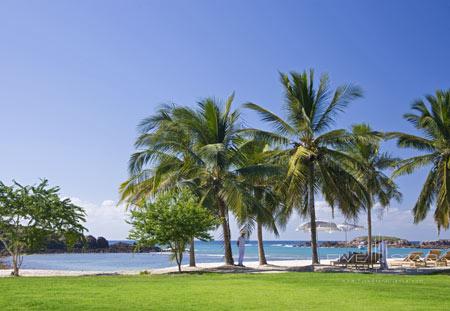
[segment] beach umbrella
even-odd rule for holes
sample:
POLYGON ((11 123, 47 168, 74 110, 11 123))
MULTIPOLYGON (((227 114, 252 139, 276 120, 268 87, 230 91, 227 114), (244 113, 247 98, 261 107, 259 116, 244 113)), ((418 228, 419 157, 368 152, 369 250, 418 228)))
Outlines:
POLYGON ((337 227, 338 227, 340 231, 346 231, 361 230, 365 229, 365 227, 354 224, 346 223, 342 223, 344 224, 338 224, 337 227))
MULTIPOLYGON (((320 221, 316 221, 316 228, 318 232, 326 232, 331 233, 335 232, 340 231, 340 230, 336 224, 332 222, 320 221)), ((310 232, 311 228, 311 224, 310 222, 306 222, 297 227, 296 231, 299 231, 310 232)))
MULTIPOLYGON (((331 233, 340 231, 336 224, 332 222, 320 221, 316 221, 316 228, 317 232, 324 232, 331 233)), ((311 230, 311 224, 310 222, 306 222, 297 227, 296 231, 310 232, 311 230)))
POLYGON ((355 231, 362 230, 366 229, 362 226, 361 226, 354 224, 346 223, 346 222, 342 224, 338 224, 337 226, 339 230, 345 232, 345 241, 347 245, 347 233, 350 231, 355 231))

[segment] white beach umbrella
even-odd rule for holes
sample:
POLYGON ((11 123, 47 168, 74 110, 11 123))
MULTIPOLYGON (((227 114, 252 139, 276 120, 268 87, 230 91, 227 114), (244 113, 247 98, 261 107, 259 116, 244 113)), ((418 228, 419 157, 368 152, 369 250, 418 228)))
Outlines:
POLYGON ((340 231, 351 231, 364 230, 365 228, 365 227, 354 224, 346 223, 342 223, 344 224, 338 224, 337 227, 338 227, 340 231))
POLYGON ((337 227, 340 229, 338 230, 345 232, 345 241, 347 245, 347 234, 349 231, 353 231, 364 230, 365 228, 365 227, 354 224, 346 223, 346 222, 342 224, 338 224, 337 227))
MULTIPOLYGON (((336 224, 332 222, 320 221, 316 221, 316 228, 317 232, 324 232, 331 233, 335 232, 340 231, 336 224)), ((306 222, 297 227, 296 231, 310 232, 311 230, 311 224, 310 222, 306 222)))
MULTIPOLYGON (((336 224, 332 222, 320 221, 316 221, 316 228, 318 232, 326 232, 331 233, 335 232, 340 231, 340 230, 336 224)), ((309 232, 311 231, 311 224, 310 222, 306 222, 297 227, 296 231, 300 231, 309 232)))

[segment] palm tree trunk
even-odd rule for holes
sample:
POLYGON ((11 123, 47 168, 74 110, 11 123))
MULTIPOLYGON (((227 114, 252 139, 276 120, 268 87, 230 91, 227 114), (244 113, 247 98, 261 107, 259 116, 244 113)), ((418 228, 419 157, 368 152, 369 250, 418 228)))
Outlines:
POLYGON ((320 264, 319 260, 317 248, 318 247, 317 242, 316 218, 315 213, 315 201, 314 197, 315 193, 314 184, 314 167, 312 163, 309 166, 309 182, 308 207, 310 214, 311 241, 312 259, 312 264, 320 264))
POLYGON ((194 238, 193 236, 190 243, 189 260, 189 265, 190 267, 194 267, 196 266, 195 255, 195 249, 194 238))
POLYGON ((228 265, 234 265, 234 260, 232 255, 231 242, 231 237, 229 225, 228 220, 228 211, 222 199, 218 199, 219 209, 219 213, 221 218, 223 231, 224 246, 225 264, 228 265))
POLYGON ((367 215, 368 231, 367 250, 370 257, 372 253, 372 232, 371 215, 371 207, 368 207, 367 211, 367 215))
POLYGON ((258 247, 259 265, 267 265, 267 260, 266 260, 264 248, 263 243, 262 226, 261 222, 257 221, 257 231, 258 247))

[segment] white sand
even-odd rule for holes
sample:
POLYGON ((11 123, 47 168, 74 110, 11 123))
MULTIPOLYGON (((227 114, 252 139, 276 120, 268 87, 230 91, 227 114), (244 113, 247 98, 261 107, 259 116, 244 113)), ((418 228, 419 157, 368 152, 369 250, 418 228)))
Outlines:
MULTIPOLYGON (((56 276, 73 276, 96 275, 107 275, 111 274, 124 275, 131 275, 138 274, 142 271, 128 270, 130 271, 80 271, 58 270, 54 270, 32 269, 20 269, 19 274, 26 277, 33 276, 41 277, 56 276)), ((13 269, 5 269, 0 271, 0 277, 7 277, 11 275, 13 269)))
MULTIPOLYGON (((128 270, 120 271, 79 271, 57 270, 20 269, 19 273, 22 276, 38 276, 42 277, 49 276, 72 276, 95 275, 106 275, 110 274, 125 275, 135 275, 145 270, 153 274, 163 274, 178 271, 176 266, 167 268, 155 269, 128 270)), ((266 271, 277 272, 277 271, 282 272, 288 268, 309 266, 311 264, 311 260, 291 260, 287 261, 270 261, 268 266, 259 267, 259 262, 245 262, 245 267, 248 268, 256 269, 258 270, 253 272, 262 272, 266 271)), ((193 268, 186 265, 182 266, 182 271, 199 271, 213 269, 220 269, 224 266, 223 262, 217 262, 213 263, 198 263, 196 267, 193 268)), ((230 272, 246 272, 247 269, 239 267, 225 267, 224 270, 230 270, 230 272)), ((6 277, 11 275, 12 269, 6 269, 4 270, 0 270, 0 277, 6 277)), ((329 264, 330 260, 322 260, 321 264, 329 264)))
MULTIPOLYGON (((225 271, 234 272, 284 272, 290 268, 311 266, 311 260, 285 260, 283 261, 269 261, 267 266, 259 266, 259 262, 255 261, 251 262, 244 262, 245 267, 229 266, 225 266, 223 262, 209 263, 197 263, 197 267, 182 266, 182 271, 198 271, 207 270, 220 271, 227 272, 225 271)), ((170 268, 155 269, 151 270, 151 274, 162 274, 167 273, 174 272, 178 271, 176 267, 168 267, 170 268)), ((330 265, 330 260, 321 260, 321 265, 330 265)))
MULTIPOLYGON (((279 273, 291 271, 310 271, 311 264, 311 260, 286 260, 284 261, 269 261, 269 264, 265 266, 259 266, 259 262, 245 262, 245 267, 229 266, 225 266, 223 262, 207 263, 198 263, 196 267, 190 267, 186 265, 182 266, 182 271, 199 271, 245 273, 279 273)), ((157 269, 125 270, 119 271, 78 271, 56 270, 20 269, 20 276, 48 277, 49 276, 76 276, 99 275, 136 275, 144 271, 154 274, 164 274, 178 271, 177 266, 165 268, 157 269)), ((406 270, 418 270, 398 267, 392 267, 389 272, 396 273, 402 273, 406 270)), ((321 264, 318 268, 329 269, 331 260, 321 260, 321 264)), ((0 277, 7 277, 11 275, 12 269, 0 270, 0 277)), ((420 270, 427 270, 432 271, 446 269, 450 269, 450 267, 431 267, 427 268, 420 268, 420 270)), ((396 259, 388 259, 389 262, 396 259)))

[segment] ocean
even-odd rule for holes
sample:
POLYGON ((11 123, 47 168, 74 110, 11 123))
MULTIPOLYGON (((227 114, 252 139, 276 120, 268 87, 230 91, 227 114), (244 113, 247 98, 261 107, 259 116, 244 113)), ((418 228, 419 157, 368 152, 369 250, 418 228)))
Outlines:
MULTIPOLYGON (((72 254, 67 253, 65 254, 37 254, 24 256, 22 268, 29 269, 70 270, 97 271, 106 271, 142 270, 174 266, 176 264, 170 261, 168 253, 94 253, 72 254)), ((268 261, 283 260, 298 260, 311 258, 311 249, 308 247, 294 247, 302 241, 276 241, 264 241, 266 256, 268 261)), ((223 262, 223 246, 222 241, 214 241, 208 242, 196 241, 195 247, 196 251, 196 259, 198 263, 223 262)), ((332 259, 337 258, 341 255, 350 251, 361 251, 355 248, 347 248, 319 247, 319 255, 321 259, 332 259)), ((257 241, 248 241, 246 245, 245 257, 245 261, 258 261, 257 245, 257 241)), ((389 258, 403 258, 410 252, 417 250, 412 248, 389 248, 388 255, 389 258)), ((232 241, 234 259, 237 260, 237 249, 236 242, 232 241)), ((186 265, 189 259, 189 254, 186 253, 183 261, 186 265)), ((417 251, 427 252, 426 248, 417 251)))

